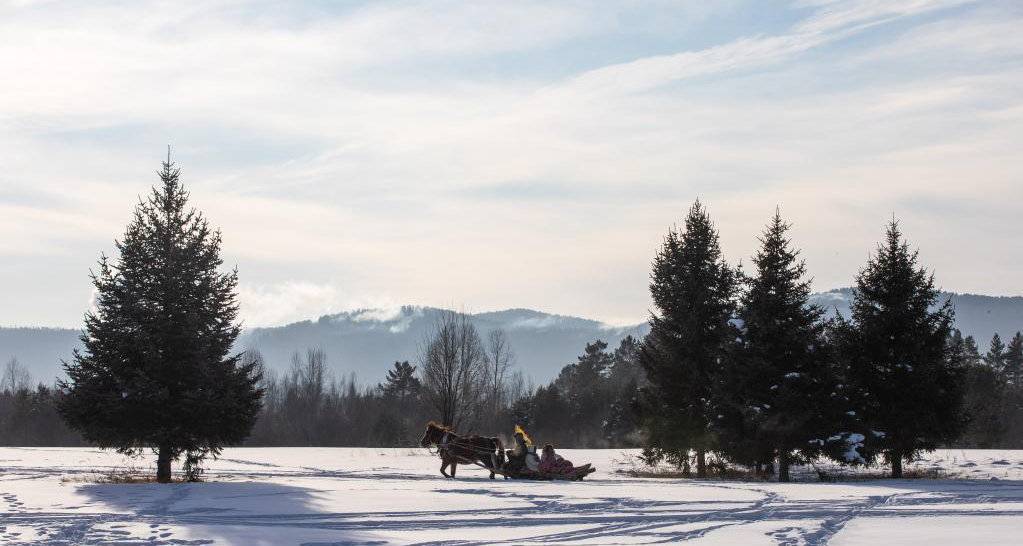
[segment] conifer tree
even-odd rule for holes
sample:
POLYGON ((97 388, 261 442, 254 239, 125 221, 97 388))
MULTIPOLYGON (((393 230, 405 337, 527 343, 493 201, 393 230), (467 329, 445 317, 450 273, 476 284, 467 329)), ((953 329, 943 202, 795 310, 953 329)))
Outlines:
POLYGON ((1020 386, 1023 379, 1023 333, 1018 331, 1006 346, 1005 353, 1003 359, 1003 367, 1006 378, 1009 384, 1015 386, 1020 386))
POLYGON ((1003 408, 1005 403, 1005 383, 1000 373, 983 363, 972 336, 962 337, 960 330, 955 329, 950 342, 954 352, 959 354, 965 368, 964 399, 963 405, 969 421, 962 438, 966 446, 984 449, 992 448, 998 443, 1006 430, 1003 408))
POLYGON ((716 418, 723 451, 734 461, 758 467, 777 458, 780 481, 788 481, 792 455, 805 459, 816 454, 823 445, 817 441, 842 430, 848 419, 843 416, 848 404, 825 337, 824 309, 808 303, 811 290, 804 263, 785 235, 789 227, 777 211, 760 239, 761 247, 754 259, 755 275, 743 278, 746 289, 740 298, 737 316, 741 323, 741 335, 715 385, 716 418))
MULTIPOLYGON (((981 364, 983 360, 979 352, 979 348, 973 336, 968 334, 963 340, 963 352, 964 364, 968 366, 971 365, 981 364)), ((961 336, 961 331, 958 335, 961 336)), ((960 332, 957 329, 956 332, 960 332)))
POLYGON ((651 329, 639 357, 648 381, 641 405, 643 422, 648 436, 647 457, 654 459, 665 457, 688 469, 690 450, 695 451, 698 476, 706 476, 706 454, 713 446, 713 434, 709 419, 712 376, 720 366, 728 344, 735 336, 735 329, 730 323, 735 307, 736 274, 723 259, 717 231, 704 207, 697 201, 689 211, 682 231, 670 229, 653 263, 650 288, 655 310, 650 319, 651 329))
POLYGON ((384 395, 392 398, 398 403, 399 407, 404 408, 408 399, 418 394, 422 387, 421 383, 415 373, 417 367, 410 365, 409 361, 396 361, 392 369, 388 371, 384 382, 380 386, 384 395))
POLYGON ((157 454, 157 480, 162 483, 171 481, 171 462, 184 454, 189 478, 197 476, 203 456, 218 454, 224 446, 241 442, 249 434, 260 408, 262 391, 256 387, 260 377, 254 363, 241 364, 240 355, 229 354, 241 328, 236 324, 238 305, 236 300, 237 270, 221 273, 221 232, 212 229, 202 214, 188 207, 188 194, 179 182, 179 172, 168 159, 159 173, 162 184, 138 205, 122 240, 115 243, 119 256, 113 260, 101 255, 98 271, 91 275, 97 293, 95 310, 86 312, 82 351, 76 351, 72 362, 63 364, 69 379, 63 383, 59 411, 64 420, 92 443, 136 456, 149 449, 157 454))
POLYGON ((842 321, 842 348, 857 395, 862 418, 878 436, 878 449, 891 466, 893 477, 901 477, 904 461, 955 440, 965 428, 966 418, 962 408, 964 371, 961 358, 952 354, 949 342, 954 311, 949 299, 932 311, 940 296, 932 275, 917 267, 918 253, 910 251, 894 220, 888 226, 886 240, 857 276, 850 321, 842 321))
POLYGON ((1000 373, 1004 372, 1005 358, 1005 345, 1002 341, 998 333, 995 333, 992 338, 990 343, 988 352, 984 355, 984 361, 996 371, 1000 373))

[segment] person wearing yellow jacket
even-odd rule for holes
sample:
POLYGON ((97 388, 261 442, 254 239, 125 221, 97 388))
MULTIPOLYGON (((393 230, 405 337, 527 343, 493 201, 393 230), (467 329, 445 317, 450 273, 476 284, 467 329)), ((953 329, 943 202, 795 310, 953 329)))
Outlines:
POLYGON ((514 432, 515 444, 515 448, 507 451, 507 461, 502 469, 507 473, 513 476, 522 473, 523 471, 538 472, 540 460, 536 453, 536 448, 533 442, 526 432, 517 424, 514 432))

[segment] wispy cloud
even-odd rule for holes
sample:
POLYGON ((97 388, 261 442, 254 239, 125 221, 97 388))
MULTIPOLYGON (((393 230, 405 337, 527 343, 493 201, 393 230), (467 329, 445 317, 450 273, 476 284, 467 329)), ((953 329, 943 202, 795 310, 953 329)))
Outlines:
POLYGON ((910 0, 803 1, 750 22, 738 15, 763 6, 754 2, 690 3, 550 2, 401 2, 303 5, 228 1, 210 2, 0 2, 0 245, 2 298, 0 323, 76 324, 88 295, 87 269, 121 232, 169 141, 196 203, 225 233, 225 258, 241 269, 243 313, 250 325, 269 324, 362 306, 381 293, 389 306, 407 303, 495 308, 527 306, 624 323, 645 319, 649 260, 664 231, 698 195, 712 208, 731 261, 751 255, 762 224, 779 203, 820 289, 849 284, 892 212, 904 217, 907 232, 948 289, 1015 294, 1022 255, 1012 236, 1021 225, 1010 204, 1023 200, 1018 152, 1023 124, 1023 9, 1012 1, 910 0), (936 204, 960 202, 955 222, 936 204), (981 270, 971 265, 997 253, 999 262, 981 270))

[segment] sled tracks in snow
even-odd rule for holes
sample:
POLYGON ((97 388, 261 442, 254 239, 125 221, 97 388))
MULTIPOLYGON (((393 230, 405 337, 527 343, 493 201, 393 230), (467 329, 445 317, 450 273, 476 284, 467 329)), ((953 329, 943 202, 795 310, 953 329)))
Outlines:
POLYGON ((404 474, 384 467, 362 472, 295 467, 292 472, 267 464, 252 464, 243 471, 213 476, 211 483, 162 485, 62 483, 60 469, 0 469, 0 544, 78 545, 82 544, 153 545, 250 544, 256 537, 273 543, 324 546, 412 543, 425 544, 457 544, 609 542, 678 543, 706 537, 741 543, 754 536, 785 546, 828 544, 853 521, 867 524, 895 518, 1012 517, 1023 523, 1023 481, 891 481, 836 484, 778 484, 637 479, 596 479, 580 483, 493 482, 479 475, 453 480, 404 474), (412 499, 385 503, 383 498, 412 499))

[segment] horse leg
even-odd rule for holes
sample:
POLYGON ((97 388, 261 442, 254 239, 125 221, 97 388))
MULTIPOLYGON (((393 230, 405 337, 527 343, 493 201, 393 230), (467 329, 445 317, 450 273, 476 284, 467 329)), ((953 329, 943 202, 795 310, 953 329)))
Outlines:
POLYGON ((457 467, 457 461, 452 461, 451 464, 451 478, 455 478, 456 471, 457 467))
POLYGON ((448 478, 453 477, 448 475, 445 471, 449 464, 449 462, 447 458, 443 458, 442 460, 442 464, 440 470, 440 471, 445 478, 448 478))

